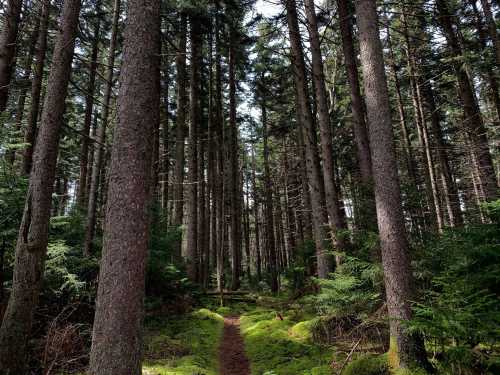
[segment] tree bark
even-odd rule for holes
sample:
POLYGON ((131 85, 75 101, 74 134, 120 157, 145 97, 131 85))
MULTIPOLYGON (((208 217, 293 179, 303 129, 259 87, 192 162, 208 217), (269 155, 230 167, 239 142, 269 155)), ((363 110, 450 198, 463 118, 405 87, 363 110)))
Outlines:
POLYGON ((255 150, 253 145, 251 150, 252 164, 252 189, 254 225, 255 241, 255 256, 257 281, 261 281, 262 277, 262 269, 260 239, 260 234, 259 211, 259 196, 257 191, 256 172, 256 167, 255 150))
POLYGON ((261 118, 263 129, 264 178, 265 212, 265 219, 266 249, 269 255, 268 271, 270 275, 270 287, 272 292, 277 293, 279 288, 278 283, 277 267, 276 246, 273 212, 273 191, 270 168, 269 161, 268 130, 266 105, 264 99, 262 99, 261 108, 261 118))
POLYGON ((30 175, 28 191, 16 247, 12 292, 0 331, 0 373, 8 375, 23 374, 24 370, 27 340, 30 334, 34 310, 37 304, 43 276, 45 255, 47 250, 49 222, 60 134, 65 108, 65 102, 71 70, 80 6, 80 0, 66 0, 63 8, 60 26, 53 55, 44 108, 38 137, 39 144, 35 151, 33 168, 30 175))
POLYGON ((95 231, 97 211, 97 202, 100 183, 103 173, 103 164, 105 151, 104 146, 106 142, 106 130, 108 125, 113 85, 115 58, 115 53, 117 41, 118 23, 120 12, 121 0, 114 0, 113 19, 110 43, 107 61, 106 84, 104 95, 103 109, 101 123, 97 134, 95 148, 94 164, 93 164, 87 211, 87 218, 85 232, 84 250, 83 248, 84 255, 89 256, 92 252, 92 248, 95 235, 95 231))
POLYGON ((353 122, 354 138, 356 145, 356 152, 362 186, 360 188, 362 203, 359 205, 361 209, 359 213, 361 226, 369 230, 377 231, 377 226, 376 213, 373 186, 372 163, 370 153, 370 148, 366 123, 365 118, 365 112, 363 99, 361 95, 355 49, 354 46, 351 15, 349 8, 349 0, 337 0, 338 9, 343 52, 348 82, 349 82, 353 122))
MULTIPOLYGON (((178 44, 178 50, 176 54, 177 88, 177 108, 175 146, 175 156, 173 197, 174 202, 173 225, 178 228, 182 225, 184 213, 184 185, 185 145, 185 136, 186 118, 187 102, 186 83, 187 81, 186 72, 187 16, 181 12, 180 19, 180 24, 178 34, 179 41, 178 44)), ((174 259, 178 264, 181 260, 181 253, 182 239, 179 239, 174 246, 174 259)))
MULTIPOLYGON (((33 59, 40 29, 40 19, 36 18, 34 28, 31 33, 28 41, 29 45, 28 52, 25 59, 23 76, 21 77, 22 86, 19 93, 16 111, 15 122, 15 126, 16 132, 21 132, 22 128, 22 122, 24 114, 24 110, 28 88, 27 83, 30 81, 32 69, 33 59)), ((14 164, 16 156, 16 150, 14 149, 8 151, 6 159, 12 164, 14 164)))
POLYGON ((327 211, 330 221, 333 242, 337 250, 343 252, 347 250, 349 241, 344 232, 348 229, 344 213, 341 208, 341 203, 339 199, 338 187, 334 178, 334 162, 332 138, 329 116, 323 64, 320 46, 320 42, 314 0, 305 0, 304 3, 308 23, 309 39, 311 48, 312 64, 312 76, 314 84, 316 104, 319 122, 323 177, 325 188, 325 196, 327 211))
POLYGON ((202 46, 200 18, 196 16, 190 16, 190 23, 191 62, 190 87, 190 121, 189 125, 188 158, 187 212, 187 224, 186 233, 187 247, 186 251, 187 263, 187 273, 190 280, 195 282, 197 279, 198 245, 197 241, 198 221, 198 164, 197 155, 198 133, 200 126, 201 115, 200 110, 200 72, 202 61, 201 50, 202 46))
POLYGON ((10 82, 15 66, 16 41, 18 34, 19 24, 23 0, 8 0, 4 16, 4 26, 0 35, 0 115, 6 108, 9 94, 10 82))
MULTIPOLYGON (((230 165, 229 172, 230 176, 229 181, 230 209, 230 233, 231 239, 230 241, 231 247, 230 251, 232 259, 232 279, 231 290, 237 290, 240 285, 241 251, 241 210, 239 174, 239 167, 238 126, 236 116, 236 82, 235 39, 231 35, 229 49, 229 138, 229 161, 230 165)), ((232 29, 232 34, 236 31, 232 29)))
POLYGON ((291 58, 294 75, 300 123, 299 125, 303 135, 306 157, 307 175, 310 191, 312 211, 313 232, 316 248, 318 278, 326 278, 331 271, 331 257, 329 253, 329 249, 330 245, 327 234, 326 225, 328 221, 327 215, 324 209, 325 203, 322 176, 320 172, 319 161, 315 136, 316 132, 315 125, 312 117, 308 94, 305 65, 298 24, 296 4, 294 0, 286 0, 286 8, 289 34, 291 46, 291 58))
POLYGON ((24 175, 29 175, 31 170, 33 158, 33 153, 35 144, 37 123, 40 109, 40 99, 42 86, 44 65, 47 46, 48 23, 50 10, 50 0, 43 0, 41 7, 40 24, 40 28, 37 42, 35 60, 34 75, 31 86, 31 106, 28 118, 24 141, 27 145, 26 149, 24 150, 22 171, 24 175))
POLYGON ((385 73, 382 46, 379 35, 378 18, 375 0, 356 0, 355 3, 360 42, 360 52, 369 128, 369 132, 373 169, 376 204, 381 245, 387 303, 389 312, 392 344, 398 358, 400 367, 408 367, 415 361, 426 361, 422 342, 406 330, 402 322, 411 319, 412 277, 409 258, 409 247, 406 235, 402 210, 401 195, 396 161, 388 91, 385 73))
POLYGON ((141 375, 143 303, 145 287, 145 274, 149 235, 151 183, 152 141, 154 129, 159 124, 160 92, 160 58, 158 53, 160 46, 160 0, 129 0, 124 37, 123 60, 120 76, 120 89, 118 99, 118 122, 115 130, 110 169, 106 213, 103 252, 99 277, 99 283, 90 357, 89 375, 141 375))

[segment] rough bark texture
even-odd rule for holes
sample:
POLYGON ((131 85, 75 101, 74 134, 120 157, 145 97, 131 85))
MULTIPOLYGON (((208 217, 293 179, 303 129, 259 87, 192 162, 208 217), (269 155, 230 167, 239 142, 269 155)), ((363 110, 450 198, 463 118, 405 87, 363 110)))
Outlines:
POLYGON ((404 328, 401 322, 411 318, 411 310, 410 306, 412 278, 410 267, 408 243, 406 236, 402 211, 401 196, 396 162, 388 92, 385 74, 382 47, 379 36, 378 19, 375 0, 356 0, 355 3, 360 42, 360 51, 369 127, 369 131, 375 190, 375 194, 382 255, 387 302, 390 319, 391 337, 395 342, 400 366, 407 367, 415 360, 420 359, 422 349, 419 341, 410 335, 404 328))
POLYGON ((372 163, 371 159, 369 140, 365 117, 364 103, 361 94, 353 37, 351 14, 349 7, 349 0, 337 0, 341 35, 345 66, 350 89, 351 104, 353 119, 354 138, 356 146, 357 158, 362 185, 360 191, 362 201, 359 208, 360 226, 364 226, 371 230, 377 230, 377 224, 373 187, 372 163))
POLYGON ((60 135, 73 56, 80 4, 80 0, 66 0, 63 9, 49 76, 46 99, 38 136, 39 144, 35 151, 33 168, 31 172, 25 207, 17 241, 12 292, 0 331, 0 373, 4 375, 15 375, 24 373, 26 345, 31 329, 34 310, 37 304, 44 268, 44 262, 47 248, 49 221, 60 135))
POLYGON ((129 0, 124 38, 123 62, 120 77, 120 88, 118 100, 118 124, 115 131, 109 176, 103 251, 100 272, 90 360, 89 375, 141 375, 143 303, 145 286, 145 275, 150 217, 149 212, 153 131, 159 122, 160 94, 159 90, 160 70, 159 44, 160 40, 160 0, 129 0))
POLYGON ((322 177, 320 170, 316 139, 316 131, 314 122, 312 117, 308 94, 305 65, 298 24, 296 5, 295 0, 287 0, 286 5, 287 17, 290 41, 291 45, 291 57, 296 89, 299 119, 299 125, 303 135, 305 149, 307 177, 310 191, 312 214, 313 230, 316 247, 318 278, 326 278, 331 270, 331 257, 329 254, 329 243, 326 226, 328 222, 327 214, 325 210, 324 193, 322 177))
POLYGON ((312 64, 312 76, 314 84, 316 104, 320 130, 320 139, 322 159, 323 162, 322 167, 325 190, 326 205, 331 227, 333 241, 335 246, 338 251, 344 251, 347 249, 348 241, 342 231, 347 231, 347 225, 346 221, 339 197, 338 188, 335 180, 332 134, 330 124, 325 81, 316 13, 313 0, 305 0, 305 7, 308 24, 309 38, 311 48, 312 64))
POLYGON ((198 193, 198 165, 197 154, 198 132, 200 125, 201 116, 200 109, 200 70, 202 62, 201 50, 202 46, 200 18, 191 15, 190 20, 191 64, 190 85, 190 116, 187 159, 188 163, 187 208, 186 247, 187 269, 187 273, 190 280, 195 281, 197 277, 197 271, 198 249, 197 243, 198 193))
POLYGON ((0 37, 0 114, 5 110, 7 103, 9 92, 9 88, 12 74, 14 70, 15 64, 16 41, 18 34, 19 24, 23 0, 8 0, 4 16, 3 28, 0 37))
POLYGON ((113 20, 112 27, 111 37, 107 62, 108 67, 106 75, 106 86, 104 94, 103 108, 101 124, 98 130, 96 140, 94 160, 92 171, 87 211, 87 217, 84 246, 84 254, 90 255, 92 251, 92 247, 95 234, 97 207, 97 203, 98 193, 103 166, 104 156, 105 151, 104 146, 106 139, 106 131, 109 119, 110 108, 113 83, 115 56, 115 52, 117 39, 118 21, 120 12, 121 0, 114 0, 113 20))
POLYGON ((24 141, 27 145, 26 149, 24 150, 22 171, 25 175, 29 175, 32 166, 37 124, 40 107, 40 100, 43 77, 43 71, 45 62, 45 58, 47 46, 47 40, 48 24, 50 8, 50 0, 44 0, 41 6, 40 25, 36 49, 35 59, 34 76, 31 85, 31 106, 27 121, 27 124, 24 141))
MULTIPOLYGON (((177 105, 175 155, 173 198, 174 202, 173 225, 178 227, 182 226, 184 207, 184 185, 185 145, 185 136, 187 100, 186 87, 186 60, 187 18, 185 14, 181 14, 180 19, 178 50, 176 55, 177 87, 177 105)), ((175 243, 174 252, 174 259, 177 263, 181 261, 181 249, 182 243, 181 239, 175 243)))

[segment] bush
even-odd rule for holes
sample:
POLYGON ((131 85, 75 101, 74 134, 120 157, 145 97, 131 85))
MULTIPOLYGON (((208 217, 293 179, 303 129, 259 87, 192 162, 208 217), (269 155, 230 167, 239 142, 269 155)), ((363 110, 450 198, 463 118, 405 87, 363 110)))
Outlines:
POLYGON ((448 231, 442 237, 425 248, 420 261, 417 264, 422 285, 429 286, 423 293, 423 302, 414 305, 415 317, 409 324, 409 328, 424 335, 431 350, 441 358, 440 364, 445 370, 454 372, 473 367, 485 369, 489 360, 496 351, 485 348, 493 348, 500 338, 500 305, 497 298, 500 293, 500 228, 495 225, 481 225, 483 226, 448 231))

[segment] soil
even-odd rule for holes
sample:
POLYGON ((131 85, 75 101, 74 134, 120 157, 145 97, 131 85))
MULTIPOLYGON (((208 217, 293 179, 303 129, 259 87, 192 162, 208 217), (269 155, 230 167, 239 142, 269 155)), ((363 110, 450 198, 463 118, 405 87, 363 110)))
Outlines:
POLYGON ((240 326, 239 317, 233 317, 226 317, 224 320, 224 326, 223 335, 219 350, 220 375, 250 375, 250 366, 249 361, 245 354, 243 338, 240 333, 240 326))

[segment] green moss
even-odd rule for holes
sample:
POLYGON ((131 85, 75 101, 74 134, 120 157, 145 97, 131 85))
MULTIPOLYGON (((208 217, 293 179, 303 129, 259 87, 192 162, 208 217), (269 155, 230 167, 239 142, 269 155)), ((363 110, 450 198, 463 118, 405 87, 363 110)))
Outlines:
POLYGON ((364 355, 358 358, 352 362, 346 367, 342 373, 342 375, 389 375, 390 373, 386 355, 369 355, 364 355))
POLYGON ((428 373, 424 370, 420 369, 405 369, 401 368, 396 370, 393 372, 393 375, 425 375, 428 373))
POLYGON ((390 339, 390 344, 388 354, 387 352, 388 358, 388 362, 391 368, 395 368, 393 369, 399 368, 399 356, 396 338, 395 338, 391 336, 390 339))
POLYGON ((218 314, 207 309, 201 309, 184 318, 173 319, 160 324, 156 323, 153 331, 146 335, 145 354, 145 360, 143 368, 143 375, 191 375, 195 374, 216 375, 218 364, 218 348, 223 326, 223 317, 218 314))
POLYGON ((245 343, 246 353, 250 361, 252 374, 259 375, 263 374, 296 375, 331 375, 330 363, 332 358, 332 352, 330 348, 325 348, 312 344, 306 340, 309 322, 298 322, 291 320, 285 313, 283 321, 278 318, 275 311, 259 308, 251 312, 244 314, 241 318, 241 328, 245 343))
POLYGON ((223 316, 228 316, 232 314, 232 309, 229 307, 223 306, 225 307, 220 307, 215 311, 219 314, 223 316))
POLYGON ((314 320, 309 320, 307 321, 302 321, 298 323, 291 327, 289 332, 291 336, 299 340, 306 341, 307 341, 311 340, 312 336, 312 332, 311 330, 314 324, 314 320))

